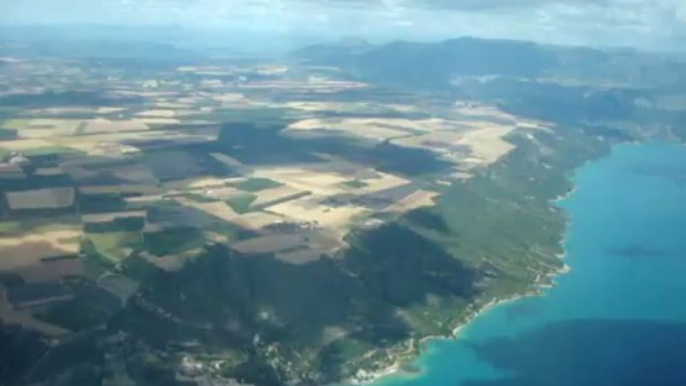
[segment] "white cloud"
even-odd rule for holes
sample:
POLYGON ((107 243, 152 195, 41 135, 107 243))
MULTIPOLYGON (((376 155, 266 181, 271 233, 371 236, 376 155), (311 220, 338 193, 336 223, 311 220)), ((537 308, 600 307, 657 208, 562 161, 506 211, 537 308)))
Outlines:
POLYGON ((306 33, 331 37, 356 36, 377 39, 405 38, 422 40, 447 38, 467 34, 471 35, 583 44, 614 44, 648 46, 678 44, 677 40, 686 33, 686 0, 0 0, 0 22, 32 23, 155 24, 177 24, 195 28, 218 27, 287 33, 306 33))

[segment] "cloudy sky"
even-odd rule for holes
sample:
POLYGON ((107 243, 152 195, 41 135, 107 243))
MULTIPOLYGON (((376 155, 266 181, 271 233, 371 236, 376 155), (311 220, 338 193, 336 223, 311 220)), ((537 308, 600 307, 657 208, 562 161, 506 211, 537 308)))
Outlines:
POLYGON ((178 25, 194 29, 234 29, 264 33, 311 35, 330 38, 361 37, 373 40, 399 39, 434 40, 466 35, 507 38, 574 44, 680 48, 686 38, 686 0, 0 0, 0 24, 62 24, 79 23, 115 25, 178 25))

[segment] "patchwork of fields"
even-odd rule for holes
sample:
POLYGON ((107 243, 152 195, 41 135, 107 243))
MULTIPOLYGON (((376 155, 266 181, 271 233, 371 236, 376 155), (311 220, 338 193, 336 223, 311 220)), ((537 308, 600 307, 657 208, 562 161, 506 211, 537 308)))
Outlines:
MULTIPOLYGON (((35 70, 55 79, 55 90, 26 90, 29 79, 15 79, 0 97, 0 307, 0 322, 17 324, 55 338, 98 326, 120 310, 134 308, 183 326, 198 326, 181 312, 167 309, 141 296, 148 277, 183 275, 218 245, 245 259, 273 261, 287 271, 340 263, 359 236, 352 236, 359 230, 379 229, 413 211, 434 207, 451 184, 463 184, 507 156, 517 147, 511 137, 533 137, 551 132, 547 123, 519 118, 490 105, 460 100, 447 107, 404 94, 390 95, 362 82, 332 77, 328 69, 259 64, 241 65, 185 66, 123 77, 116 68, 103 67, 87 73, 84 86, 108 90, 102 93, 76 92, 60 81, 71 64, 16 62, 11 66, 28 78, 35 70)), ((345 338, 354 328, 332 325, 322 337, 324 345, 345 338)), ((272 311, 265 309, 259 314, 269 319, 272 311)))

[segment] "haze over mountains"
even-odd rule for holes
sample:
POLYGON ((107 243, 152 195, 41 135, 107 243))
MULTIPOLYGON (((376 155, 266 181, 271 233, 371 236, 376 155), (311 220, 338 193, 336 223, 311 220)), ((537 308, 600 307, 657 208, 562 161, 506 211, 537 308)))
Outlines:
POLYGON ((73 24, 144 26, 176 25, 194 29, 225 29, 226 35, 243 35, 257 33, 274 38, 285 35, 332 39, 350 36, 385 42, 395 40, 436 41, 459 36, 474 36, 492 38, 510 38, 550 43, 576 44, 592 46, 629 46, 660 50, 680 50, 685 31, 686 9, 680 0, 472 0, 378 0, 356 1, 270 0, 204 0, 188 1, 166 0, 66 0, 58 3, 50 0, 4 1, 0 24, 54 24, 63 26, 73 24))

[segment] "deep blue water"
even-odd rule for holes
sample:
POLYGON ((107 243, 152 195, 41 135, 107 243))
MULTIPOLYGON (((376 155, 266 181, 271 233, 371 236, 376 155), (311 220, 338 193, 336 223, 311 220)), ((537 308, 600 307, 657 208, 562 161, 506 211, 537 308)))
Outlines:
POLYGON ((571 196, 559 204, 567 210, 571 220, 566 239, 566 262, 573 271, 557 278, 557 287, 546 291, 543 296, 522 299, 496 307, 484 313, 463 329, 458 340, 432 340, 416 364, 422 373, 413 375, 393 375, 376 382, 375 386, 661 386, 686 386, 686 147, 663 143, 617 146, 611 155, 588 164, 579 170, 575 177, 577 188, 571 196))

